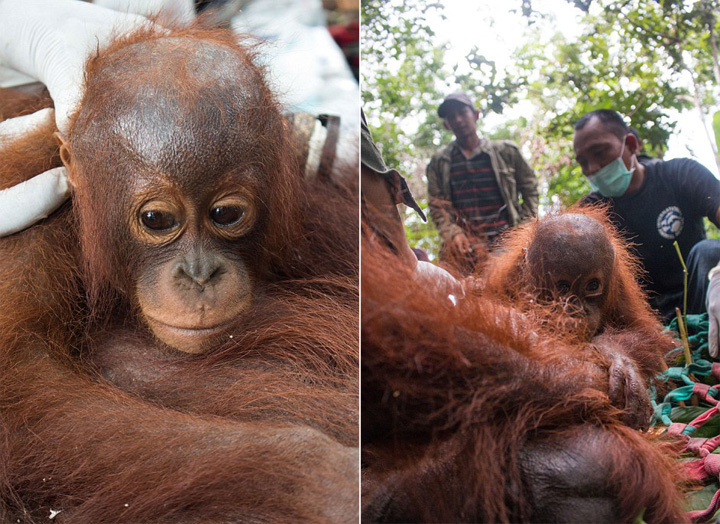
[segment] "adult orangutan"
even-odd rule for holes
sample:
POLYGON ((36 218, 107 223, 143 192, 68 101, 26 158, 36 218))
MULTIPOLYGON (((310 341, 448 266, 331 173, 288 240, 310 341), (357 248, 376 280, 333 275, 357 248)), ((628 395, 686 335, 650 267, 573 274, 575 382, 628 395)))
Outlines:
POLYGON ((501 245, 502 255, 491 258, 484 270, 484 293, 506 301, 522 311, 529 312, 538 303, 550 306, 544 321, 566 337, 579 343, 589 343, 588 349, 599 351, 607 361, 610 378, 610 398, 619 407, 625 409, 625 418, 629 424, 644 427, 649 419, 649 400, 646 393, 649 381, 665 367, 664 356, 675 345, 651 309, 635 277, 641 268, 608 219, 602 208, 582 208, 529 223, 508 233, 501 245))
POLYGON ((397 172, 386 167, 366 128, 362 133, 363 274, 362 285, 362 516, 366 522, 633 522, 642 514, 647 522, 685 522, 672 461, 652 443, 623 423, 624 417, 607 396, 613 379, 605 354, 579 349, 583 341, 562 335, 544 321, 554 310, 551 305, 536 305, 521 312, 496 298, 472 292, 473 280, 457 281, 438 269, 431 271, 411 259, 395 205, 400 200, 413 207, 415 203, 406 191, 398 198, 403 181, 397 172))
POLYGON ((553 335, 534 316, 521 314, 487 297, 468 293, 453 306, 444 281, 435 287, 413 277, 410 270, 376 243, 364 239, 362 254, 362 508, 364 522, 634 522, 642 514, 646 522, 687 522, 676 485, 677 472, 669 456, 640 433, 628 427, 607 394, 611 380, 604 357, 598 352, 582 351, 562 337, 553 335))
POLYGON ((111 44, 87 64, 85 94, 58 146, 47 128, 0 152, 0 189, 63 161, 73 190, 72 200, 45 221, 0 241, 0 521, 36 522, 50 518, 69 523, 138 522, 355 522, 357 518, 357 207, 354 192, 342 177, 305 182, 293 156, 292 137, 252 53, 229 32, 194 27, 174 31, 145 29, 111 44))

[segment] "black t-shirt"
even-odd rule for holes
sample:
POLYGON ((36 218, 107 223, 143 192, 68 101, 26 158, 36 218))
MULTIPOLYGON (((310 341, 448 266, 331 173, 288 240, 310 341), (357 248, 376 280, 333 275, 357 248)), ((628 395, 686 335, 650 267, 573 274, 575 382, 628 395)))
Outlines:
POLYGON ((610 203, 611 218, 632 243, 648 274, 644 284, 651 296, 681 293, 683 288, 682 266, 672 243, 677 240, 684 259, 695 244, 705 238, 703 217, 709 217, 715 224, 715 215, 720 203, 720 183, 708 169, 692 159, 676 159, 645 165, 645 179, 638 193, 625 197, 604 197, 596 192, 583 198, 582 205, 598 202, 610 203))

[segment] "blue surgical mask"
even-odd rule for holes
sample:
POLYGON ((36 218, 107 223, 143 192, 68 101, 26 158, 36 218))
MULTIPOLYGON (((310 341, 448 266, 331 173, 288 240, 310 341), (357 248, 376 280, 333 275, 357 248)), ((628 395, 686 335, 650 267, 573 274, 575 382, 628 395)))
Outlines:
POLYGON ((606 197, 619 197, 626 193, 632 178, 632 174, 635 168, 628 170, 623 162, 622 157, 624 150, 624 141, 623 148, 619 157, 593 174, 587 176, 593 191, 597 191, 606 197))

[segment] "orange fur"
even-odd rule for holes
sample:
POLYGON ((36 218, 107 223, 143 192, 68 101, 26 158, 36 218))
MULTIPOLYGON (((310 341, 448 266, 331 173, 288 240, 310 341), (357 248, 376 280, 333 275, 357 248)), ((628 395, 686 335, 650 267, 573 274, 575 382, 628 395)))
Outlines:
MULTIPOLYGON (((339 171, 337 179, 307 184, 295 165, 275 100, 268 91, 267 127, 281 131, 269 141, 255 137, 271 163, 267 205, 274 220, 257 244, 257 263, 264 277, 253 310, 235 321, 234 338, 199 356, 172 353, 157 345, 137 318, 126 269, 117 265, 128 249, 108 226, 120 211, 109 206, 94 216, 83 195, 76 195, 54 215, 25 231, 0 240, 0 521, 45 522, 50 510, 62 510, 56 519, 67 523, 152 522, 355 522, 357 518, 358 298, 357 191, 339 171)), ((6 187, 57 163, 58 144, 47 128, 0 152, 0 187, 6 187)), ((230 32, 189 28, 174 35, 221 43, 248 65, 248 89, 266 89, 252 49, 237 44, 230 32)), ((111 44, 88 63, 86 97, 104 95, 92 93, 93 78, 111 63, 115 52, 158 35, 142 32, 111 44)), ((125 186, 103 183, 102 168, 89 156, 72 158, 72 169, 94 170, 96 190, 118 200, 125 186)), ((88 139, 74 119, 67 140, 88 139)), ((188 86, 187 97, 203 96, 196 86, 188 86)), ((338 168, 357 172, 357 165, 338 168)))
MULTIPOLYGON (((614 264, 611 278, 608 283, 603 311, 601 331, 597 335, 607 335, 620 345, 639 367, 644 377, 648 381, 665 368, 664 355, 675 347, 672 337, 660 324, 658 316, 649 306, 646 294, 641 288, 636 277, 642 273, 640 264, 607 216, 607 210, 601 207, 570 208, 566 213, 583 214, 601 223, 614 249, 614 264)), ((525 261, 525 251, 530 247, 540 220, 534 220, 507 233, 499 247, 500 255, 491 259, 483 270, 482 293, 525 311, 533 309, 538 297, 538 291, 525 261)), ((554 304, 543 321, 565 337, 574 337, 577 342, 590 342, 577 322, 563 313, 561 304, 554 304)))
POLYGON ((596 353, 579 351, 558 333, 545 327, 536 315, 519 312, 486 295, 468 294, 453 307, 444 290, 416 281, 394 256, 364 241, 362 255, 362 377, 363 519, 368 521, 479 522, 532 522, 539 518, 533 497, 534 489, 525 472, 526 462, 538 448, 555 443, 563 450, 570 441, 580 446, 592 434, 603 443, 602 469, 607 475, 607 496, 617 501, 616 516, 619 522, 633 522, 643 512, 647 522, 687 522, 675 482, 680 480, 671 458, 641 435, 620 423, 619 413, 606 396, 608 379, 596 353))

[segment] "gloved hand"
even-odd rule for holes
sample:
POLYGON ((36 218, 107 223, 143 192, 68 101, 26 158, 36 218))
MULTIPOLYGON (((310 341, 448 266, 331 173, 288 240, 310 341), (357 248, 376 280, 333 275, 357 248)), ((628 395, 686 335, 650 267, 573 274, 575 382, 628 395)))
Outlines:
POLYGON ((113 36, 134 30, 150 22, 142 16, 120 12, 74 0, 0 0, 0 64, 20 71, 40 81, 46 85, 54 102, 56 123, 61 133, 67 133, 69 117, 75 109, 82 93, 84 64, 91 53, 108 42, 113 36))
POLYGON ((195 17, 195 6, 193 0, 92 0, 93 4, 118 11, 128 13, 133 13, 145 16, 156 16, 155 20, 162 25, 175 22, 184 23, 189 23, 193 21, 195 17))
MULTIPOLYGON (((67 133, 70 115, 74 112, 82 95, 84 65, 90 55, 117 35, 132 31, 152 22, 141 16, 124 11, 132 11, 147 14, 160 13, 158 20, 188 22, 194 18, 193 0, 153 0, 140 2, 135 0, 100 0, 110 9, 74 0, 0 0, 0 64, 20 71, 44 83, 48 89, 55 105, 55 111, 48 109, 26 116, 0 122, 0 142, 4 147, 13 148, 13 143, 54 118, 60 133, 67 133)), ((53 212, 68 196, 67 174, 64 168, 56 168, 11 188, 0 191, 0 236, 8 235, 24 229, 53 212)))
MULTIPOLYGON (((48 216, 66 200, 69 194, 69 190, 66 172, 64 167, 58 167, 36 176, 27 181, 17 185, 0 191, 0 237, 12 234, 30 226, 39 220, 48 216)), ((54 118, 54 111, 48 108, 29 115, 11 119, 0 122, 0 144, 5 145, 12 149, 14 141, 21 138, 37 129, 45 127, 51 129, 54 118)))
POLYGON ((709 277, 710 281, 706 297, 706 307, 709 319, 709 331, 708 336, 709 348, 709 352, 712 357, 717 357, 718 353, 720 330, 720 264, 709 271, 709 277))

